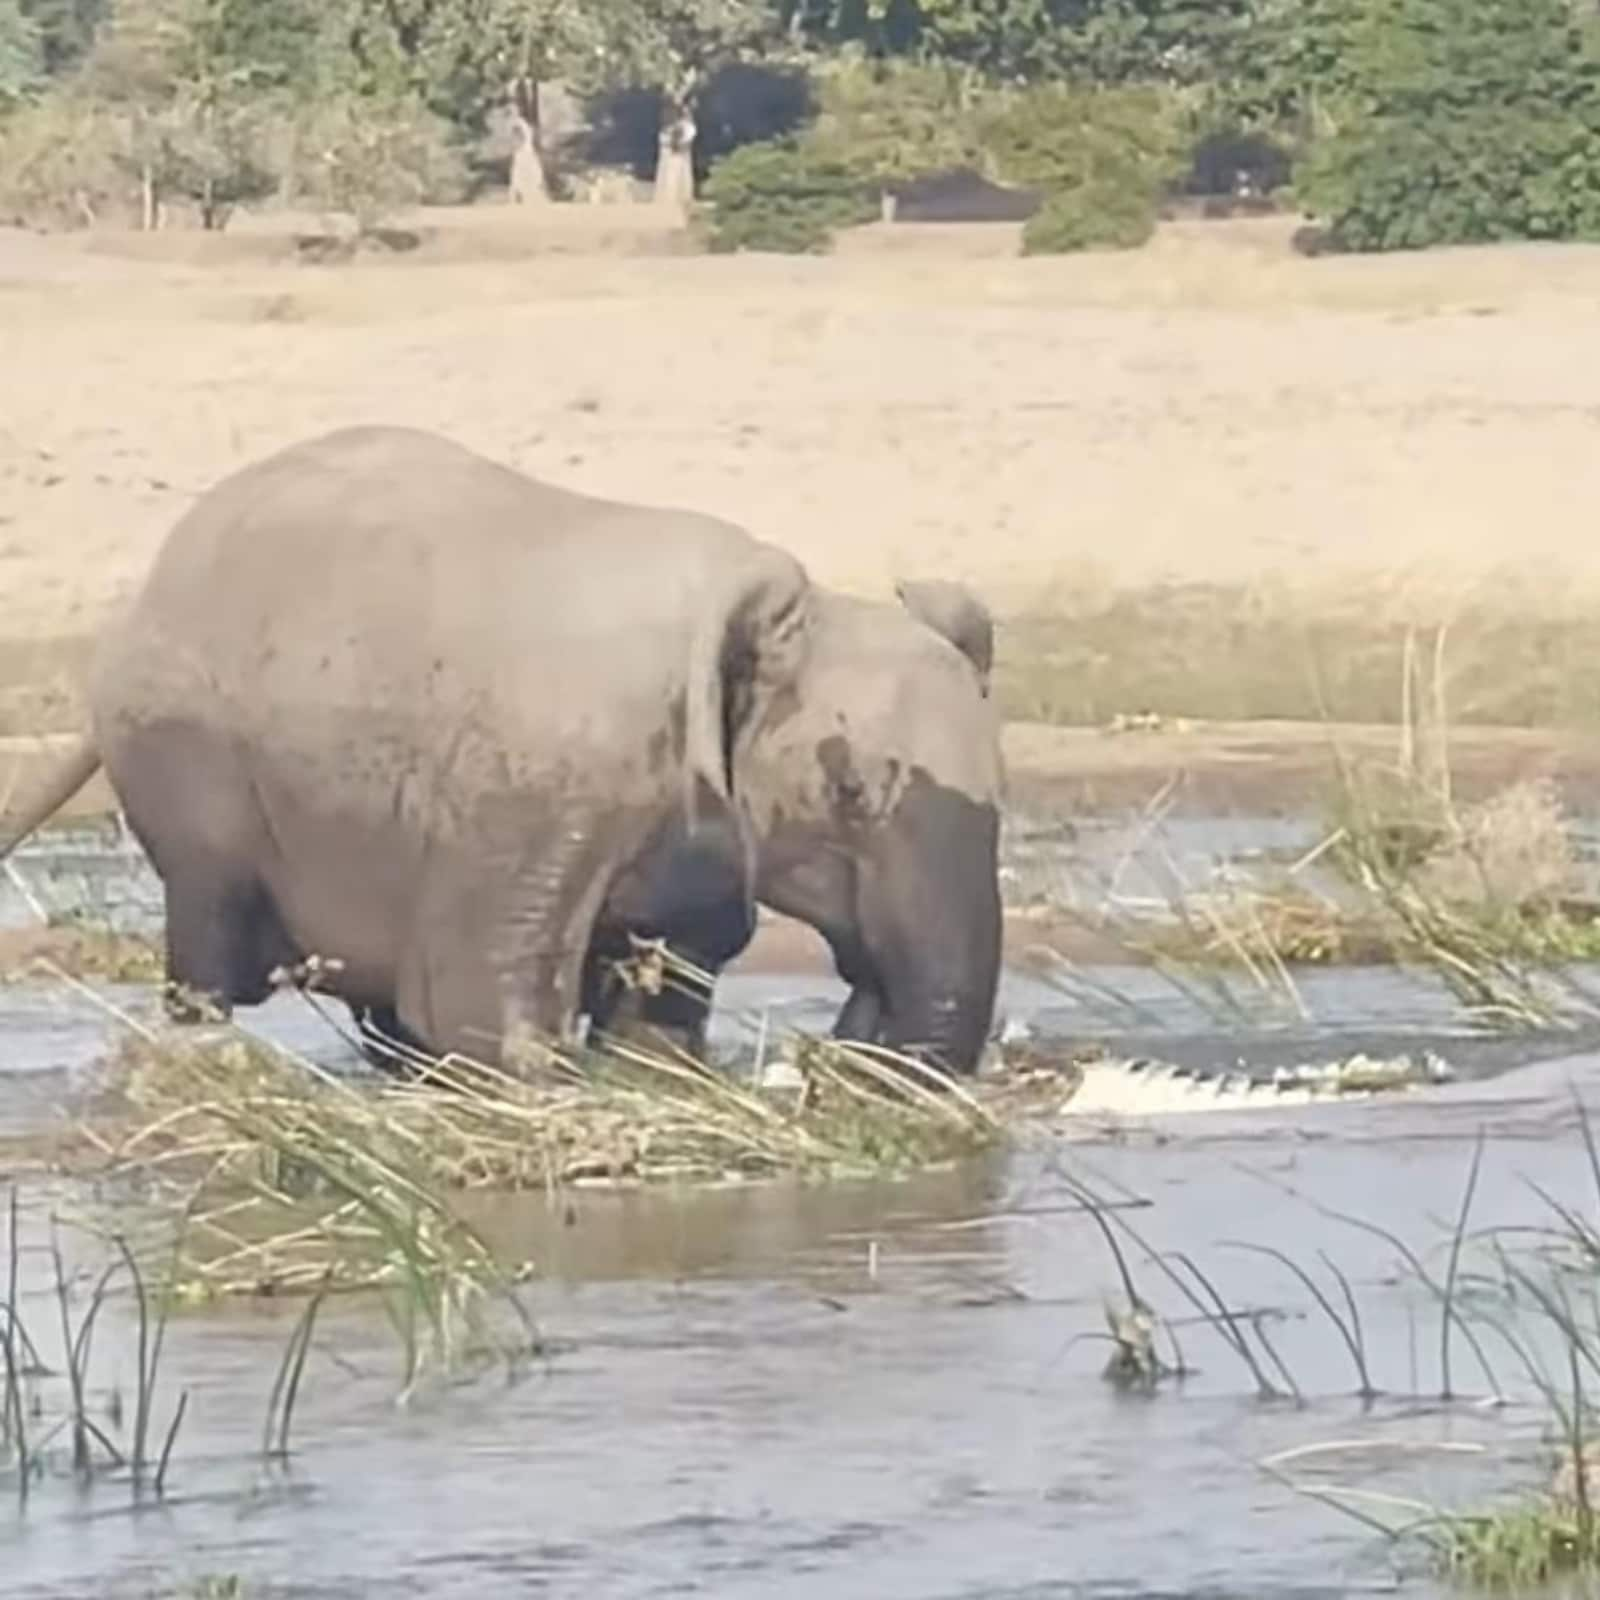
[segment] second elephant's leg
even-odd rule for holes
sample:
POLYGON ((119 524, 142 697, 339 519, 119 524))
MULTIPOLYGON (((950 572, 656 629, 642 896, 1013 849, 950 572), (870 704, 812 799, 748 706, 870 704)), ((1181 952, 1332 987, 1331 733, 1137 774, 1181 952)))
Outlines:
POLYGON ((832 1036, 844 1042, 875 1043, 880 1039, 883 1020, 883 1003, 881 995, 874 985, 862 983, 853 987, 832 1029, 832 1036))
POLYGON ((385 1072, 402 1071, 421 1061, 428 1053, 422 1042, 413 1036, 401 1021, 394 1005, 352 1006, 351 1010, 359 1038, 362 1054, 370 1066, 385 1072))

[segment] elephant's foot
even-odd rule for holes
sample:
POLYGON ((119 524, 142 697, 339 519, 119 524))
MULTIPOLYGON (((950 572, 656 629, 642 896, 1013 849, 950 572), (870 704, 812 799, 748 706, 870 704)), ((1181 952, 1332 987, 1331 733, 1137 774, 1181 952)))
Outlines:
POLYGON ((832 1036, 841 1043, 876 1044, 881 1042, 884 1028, 884 1002, 876 988, 866 984, 857 984, 851 991, 834 1025, 832 1036))
POLYGON ((224 997, 199 991, 178 981, 170 980, 162 988, 162 1006, 168 1021, 177 1026, 189 1027, 224 1024, 231 1020, 232 1006, 224 997))

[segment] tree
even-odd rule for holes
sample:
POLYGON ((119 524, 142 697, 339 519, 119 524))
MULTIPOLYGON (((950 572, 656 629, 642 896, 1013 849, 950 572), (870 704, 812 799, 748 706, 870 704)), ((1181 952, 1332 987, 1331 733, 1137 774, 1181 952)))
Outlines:
POLYGON ((117 133, 109 117, 84 96, 52 92, 23 105, 0 125, 0 207, 7 219, 64 226, 90 226, 96 221, 103 207, 125 192, 126 176, 114 157, 117 133))
POLYGON ((903 60, 872 60, 855 48, 849 48, 819 71, 821 111, 803 141, 818 156, 848 169, 877 191, 883 220, 893 220, 892 183, 979 162, 980 154, 973 112, 977 89, 970 74, 944 64, 903 60))
POLYGON ((548 196, 548 178, 539 114, 539 84, 592 63, 600 48, 600 27, 587 0, 327 0, 320 48, 322 95, 351 94, 392 108, 410 96, 465 137, 481 136, 494 112, 508 112, 517 137, 512 176, 513 198, 524 202, 548 196))
POLYGON ((1346 29, 1348 45, 1327 134, 1316 141, 1297 178, 1297 190, 1308 207, 1327 221, 1334 243, 1353 249, 1389 249, 1519 238, 1600 237, 1600 65, 1584 43, 1569 0, 1344 0, 1335 14, 1346 29))
POLYGON ((744 58, 776 40, 776 15, 763 0, 596 0, 590 11, 597 31, 595 53, 587 59, 571 62, 572 75, 582 87, 594 91, 634 88, 658 92, 661 103, 655 183, 655 203, 678 212, 694 200, 695 102, 717 69, 744 58))
POLYGON ((109 0, 13 0, 24 16, 28 17, 36 30, 44 73, 49 77, 58 78, 79 65, 90 49, 97 30, 109 11, 109 0))
POLYGON ((1183 146, 1180 110, 1175 95, 1157 86, 1103 88, 1048 84, 996 96, 981 116, 982 145, 1005 180, 1055 190, 1088 184, 1114 184, 1156 197, 1181 171, 1183 146))
POLYGON ((4 111, 20 101, 37 86, 43 75, 44 66, 41 40, 34 20, 19 8, 16 0, 0 0, 0 111, 4 111))
POLYGON ((790 0, 785 16, 790 31, 815 43, 862 42, 876 54, 908 54, 968 65, 994 78, 1023 81, 1066 78, 1109 84, 1155 82, 1185 85, 1226 79, 1246 52, 1260 0, 790 0))
POLYGON ((413 95, 344 95, 321 99, 307 107, 301 133, 310 157, 301 176, 303 193, 330 211, 344 213, 354 221, 358 237, 373 234, 384 217, 394 210, 431 199, 458 198, 464 174, 447 125, 413 95))
POLYGON ((1044 190, 1044 204, 1023 231, 1025 253, 1053 253, 1092 248, 1132 248, 1145 242, 1155 230, 1161 198, 1184 166, 1184 146, 1177 94, 1159 86, 1092 88, 1049 84, 1001 95, 981 121, 984 144, 1002 177, 1044 190))
POLYGON ((179 193, 196 202, 206 229, 222 228, 237 203, 270 192, 274 179, 261 153, 269 121, 287 114, 281 100, 313 78, 318 62, 319 24, 311 0, 117 0, 111 16, 100 27, 81 74, 83 88, 118 117, 117 153, 139 182, 143 225, 157 226, 162 192, 179 193))

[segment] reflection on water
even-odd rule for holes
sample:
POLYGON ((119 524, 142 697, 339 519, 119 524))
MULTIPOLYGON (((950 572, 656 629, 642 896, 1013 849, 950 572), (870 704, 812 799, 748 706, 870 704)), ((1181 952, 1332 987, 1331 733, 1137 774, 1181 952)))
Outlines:
MULTIPOLYGON (((1397 1397, 1438 1393, 1437 1321, 1429 1296, 1394 1273, 1393 1251, 1282 1193, 1281 1184, 1384 1221, 1426 1248, 1461 1188, 1474 1118, 1451 1140, 1369 1142, 1378 1111, 1330 1107, 1314 1138, 1042 1150, 904 1184, 647 1196, 585 1193, 492 1206, 482 1218, 501 1241, 543 1263, 527 1302, 555 1350, 512 1388, 495 1378, 395 1410, 396 1356, 375 1313, 346 1305, 325 1320, 297 1420, 298 1460, 289 1479, 266 1477, 252 1455, 292 1306, 192 1313, 174 1325, 166 1370, 191 1390, 190 1412, 166 1506, 133 1515, 123 1488, 42 1489, 24 1514, 0 1508, 0 1562, 15 1600, 144 1593, 172 1573, 232 1572, 308 1594, 671 1596, 696 1593, 783 1597, 842 1592, 903 1600, 1007 1596, 1343 1595, 1393 1590, 1391 1559, 1352 1525, 1274 1483, 1253 1464, 1271 1452, 1330 1438, 1375 1440, 1372 1454, 1338 1464, 1366 1488, 1451 1503, 1540 1471, 1539 1414, 1522 1401, 1498 1411, 1397 1397), (1070 1206, 1060 1173, 1066 1161, 1109 1194, 1138 1193, 1153 1203, 1130 1217, 1161 1247, 1194 1251, 1236 1306, 1285 1310, 1272 1333, 1305 1403, 1260 1402, 1240 1364, 1205 1327, 1182 1330, 1193 1377, 1152 1397, 1125 1397, 1102 1382, 1101 1304, 1117 1282, 1096 1230, 1070 1206), (1378 1384, 1398 1395, 1364 1411, 1347 1354, 1280 1267, 1219 1243, 1237 1237, 1339 1262, 1357 1287, 1378 1384), (1424 1457, 1385 1448, 1409 1441, 1487 1445, 1485 1454, 1424 1457)), ((1507 1224, 1542 1217, 1522 1174, 1587 1205, 1592 1183, 1577 1134, 1548 1121, 1540 1141, 1491 1145, 1477 1215, 1507 1224)), ((1157 1304, 1175 1301, 1134 1252, 1134 1269, 1157 1304)), ((1458 1350, 1458 1386, 1481 1396, 1485 1380, 1458 1350)), ((1401 1592, 1430 1597, 1430 1581, 1411 1573, 1401 1592)))

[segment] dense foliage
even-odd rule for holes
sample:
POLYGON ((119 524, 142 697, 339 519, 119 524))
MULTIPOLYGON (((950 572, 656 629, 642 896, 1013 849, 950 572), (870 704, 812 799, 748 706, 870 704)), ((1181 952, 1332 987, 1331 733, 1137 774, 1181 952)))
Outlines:
POLYGON ((1349 19, 1337 75, 1325 95, 1331 127, 1307 155, 1298 185, 1303 200, 1327 220, 1334 243, 1350 249, 1379 250, 1498 240, 1600 237, 1600 65, 1587 48, 1568 0, 1394 0, 1382 6, 1371 0, 1349 19))
POLYGON ((858 174, 846 166, 788 141, 769 141, 744 145, 716 165, 705 188, 710 207, 708 240, 713 251, 755 250, 789 253, 815 253, 827 249, 836 229, 866 220, 874 211, 858 174))
POLYGON ((205 226, 223 227, 233 206, 276 193, 346 213, 366 228, 394 205, 457 194, 508 130, 537 157, 532 195, 547 176, 537 85, 560 81, 590 101, 598 125, 622 126, 612 107, 644 108, 629 158, 642 169, 657 161, 658 194, 688 204, 698 172, 737 163, 703 195, 728 214, 709 228, 712 239, 787 238, 817 248, 819 219, 859 215, 861 194, 886 199, 908 180, 962 166, 1046 194, 1026 240, 1029 250, 1133 243, 1149 234, 1163 196, 1175 186, 1230 182, 1238 165, 1274 182, 1292 161, 1294 194, 1346 249, 1380 249, 1505 238, 1562 238, 1600 235, 1600 8, 1590 0, 0 0, 0 213, 74 225, 130 212, 152 226, 172 203, 185 202, 205 226), (790 97, 784 112, 741 117, 737 136, 714 102, 731 71, 749 87, 763 72, 790 97), (790 206, 779 194, 785 174, 800 186, 790 206))
POLYGON ((1146 194, 1101 181, 1089 181, 1051 194, 1024 226, 1022 243, 1024 254, 1056 254, 1099 249, 1131 249, 1146 243, 1156 229, 1157 209, 1146 194))
POLYGON ((848 49, 818 72, 819 112, 804 139, 809 150, 857 175, 862 182, 882 193, 896 182, 983 161, 975 114, 978 87, 970 75, 946 64, 899 59, 872 59, 856 49, 848 49))

